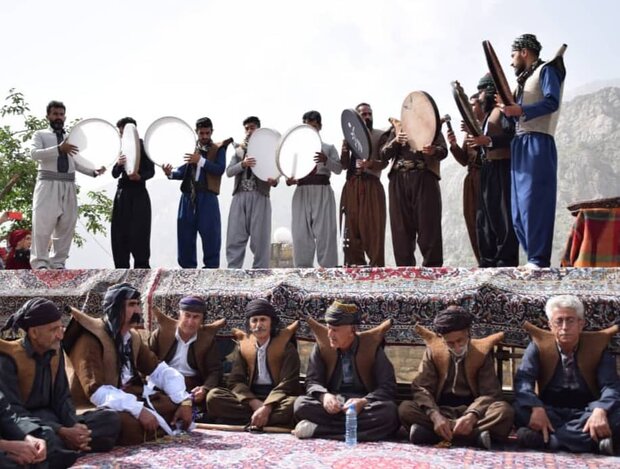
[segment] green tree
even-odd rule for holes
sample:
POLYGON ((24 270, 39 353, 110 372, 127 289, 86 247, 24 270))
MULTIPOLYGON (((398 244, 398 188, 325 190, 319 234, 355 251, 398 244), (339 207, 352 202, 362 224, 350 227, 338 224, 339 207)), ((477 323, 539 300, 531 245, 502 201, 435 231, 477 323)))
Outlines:
MULTIPOLYGON (((32 201, 37 173, 37 164, 29 157, 30 151, 28 145, 35 131, 48 127, 48 121, 44 118, 39 118, 31 114, 29 106, 22 93, 10 88, 9 93, 0 109, 0 178, 0 213, 9 210, 23 212, 23 219, 15 225, 20 228, 30 228, 32 224, 32 201)), ((79 216, 85 221, 84 225, 88 232, 95 234, 100 233, 105 234, 110 220, 112 208, 112 200, 101 192, 87 191, 87 201, 82 200, 79 206, 79 216)), ((75 243, 80 247, 85 241, 76 233, 74 239, 75 243)), ((6 234, 6 228, 0 227, 0 238, 6 234)), ((77 186, 78 194, 81 189, 77 186)))

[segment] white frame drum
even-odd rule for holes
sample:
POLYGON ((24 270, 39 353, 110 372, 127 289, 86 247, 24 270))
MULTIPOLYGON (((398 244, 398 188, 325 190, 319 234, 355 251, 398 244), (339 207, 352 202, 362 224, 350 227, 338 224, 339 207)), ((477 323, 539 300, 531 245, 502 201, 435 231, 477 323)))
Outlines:
POLYGON ((123 134, 121 138, 121 153, 126 157, 125 172, 129 175, 137 172, 140 164, 141 151, 139 135, 136 126, 131 123, 127 123, 123 129, 123 134))
POLYGON ((314 160, 316 153, 321 151, 322 147, 322 141, 318 132, 314 127, 306 124, 300 124, 293 127, 287 131, 280 141, 277 151, 277 166, 280 171, 287 179, 291 178, 299 180, 308 175, 314 170, 316 163, 314 160))
POLYGON ((67 142, 78 147, 78 153, 73 155, 74 161, 87 169, 95 171, 103 167, 107 168, 115 164, 121 150, 121 139, 117 128, 107 120, 96 118, 89 118, 80 121, 71 129, 67 138, 67 142))
POLYGON ((182 159, 185 154, 195 152, 197 137, 195 131, 182 119, 172 116, 166 116, 158 119, 151 123, 144 134, 144 144, 147 155, 155 165, 160 166, 169 163, 173 165, 182 164, 182 159))
POLYGON ((281 135, 277 130, 266 128, 258 128, 252 134, 249 140, 247 150, 247 156, 252 157, 256 160, 255 166, 251 168, 254 175, 265 182, 269 179, 277 179, 281 175, 278 167, 276 163, 276 154, 281 135))

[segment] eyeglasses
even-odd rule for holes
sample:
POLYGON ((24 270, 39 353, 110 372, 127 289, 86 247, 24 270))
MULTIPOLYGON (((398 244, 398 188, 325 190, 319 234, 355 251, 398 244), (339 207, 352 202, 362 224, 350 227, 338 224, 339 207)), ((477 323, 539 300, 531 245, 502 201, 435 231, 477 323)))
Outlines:
POLYGON ((573 317, 569 317, 567 318, 563 318, 553 319, 552 324, 556 327, 560 328, 563 324, 567 326, 567 327, 571 327, 575 325, 577 323, 578 319, 578 318, 573 317))

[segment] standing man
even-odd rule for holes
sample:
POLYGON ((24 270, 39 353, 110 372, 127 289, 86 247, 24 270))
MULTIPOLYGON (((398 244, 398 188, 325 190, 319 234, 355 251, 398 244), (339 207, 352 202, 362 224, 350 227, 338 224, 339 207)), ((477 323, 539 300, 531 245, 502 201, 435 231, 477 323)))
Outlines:
POLYGON ((282 329, 276 311, 270 302, 264 299, 256 299, 249 302, 246 307, 246 332, 235 330, 234 332, 239 344, 238 353, 233 363, 233 367, 228 380, 228 388, 217 388, 210 391, 207 397, 207 410, 209 416, 230 424, 245 424, 258 429, 268 425, 290 426, 292 422, 294 401, 299 393, 299 380, 300 362, 298 352, 291 341, 298 326, 298 321, 282 329))
POLYGON ((423 151, 413 151, 408 144, 407 134, 400 129, 393 128, 388 139, 388 143, 380 150, 383 161, 394 160, 388 175, 390 181, 389 186, 390 217, 394 255, 397 266, 416 266, 415 253, 416 240, 422 255, 424 267, 439 267, 443 265, 443 255, 441 221, 442 206, 439 182, 440 178, 440 161, 447 156, 447 146, 441 131, 431 144, 424 146, 423 151))
POLYGON ((614 442, 620 438, 620 382, 616 368, 616 359, 607 349, 609 342, 618 329, 617 325, 605 330, 584 332, 585 320, 583 303, 573 295, 559 295, 547 300, 545 310, 551 331, 547 331, 526 323, 525 327, 532 339, 525 351, 514 381, 516 423, 518 427, 517 438, 520 446, 538 450, 545 448, 555 451, 586 452, 596 451, 608 455, 614 455, 614 442))
MULTIPOLYGON (((287 180, 287 185, 297 185, 292 199, 292 232, 294 261, 295 267, 308 268, 313 268, 315 254, 320 267, 329 268, 334 267, 338 264, 337 231, 337 224, 335 198, 330 183, 330 173, 340 174, 342 167, 336 148, 332 145, 323 142, 321 151, 316 153, 314 160, 316 164, 315 170, 309 175, 299 180, 293 179, 287 180)), ((322 128, 322 119, 319 111, 308 111, 302 117, 303 123, 312 126, 319 132, 322 128)))
POLYGON ((75 180, 75 171, 94 177, 104 173, 105 166, 95 171, 84 168, 71 157, 80 151, 77 147, 67 142, 64 128, 66 107, 62 102, 52 101, 46 106, 47 118, 51 129, 41 130, 34 133, 31 156, 38 164, 37 180, 34 191, 32 217, 33 230, 31 254, 31 264, 33 269, 64 269, 66 260, 68 258, 78 216, 78 210, 75 180), (49 254, 50 241, 52 249, 49 254))
MULTIPOLYGON (((481 157, 479 149, 470 147, 465 139, 461 147, 457 143, 456 137, 453 130, 448 129, 447 136, 450 152, 456 161, 462 166, 467 167, 467 173, 463 181, 463 213, 470 243, 477 262, 479 263, 480 259, 476 229, 476 218, 478 209, 480 189, 480 177, 481 157)), ((479 99, 479 93, 474 93, 469 100, 475 117, 480 123, 484 118, 484 114, 481 107, 479 99)), ((467 132, 463 121, 461 121, 461 130, 467 132)))
POLYGON ((277 180, 270 178, 266 182, 259 179, 254 175, 252 169, 256 164, 255 158, 247 154, 247 149, 249 140, 254 131, 261 126, 259 118, 252 115, 243 121, 245 132, 244 142, 236 147, 235 153, 226 170, 227 175, 235 178, 233 197, 230 208, 227 232, 227 243, 226 254, 229 268, 242 269, 247 243, 250 238, 250 249, 254 257, 252 268, 269 268, 269 264, 271 252, 271 216, 270 188, 277 186, 277 180))
POLYGON ((9 318, 3 329, 23 330, 26 334, 25 338, 13 342, 0 341, 0 370, 3 376, 0 386, 7 399, 19 416, 30 419, 42 426, 50 427, 54 433, 48 444, 50 448, 59 451, 67 458, 66 461, 70 466, 80 452, 91 451, 109 451, 115 445, 120 429, 120 419, 117 413, 110 410, 96 410, 77 416, 73 402, 65 367, 64 355, 60 347, 64 329, 60 312, 53 302, 42 298, 35 298, 28 301, 15 313, 9 318))
POLYGON ((386 264, 384 259, 386 212, 386 204, 384 188, 380 180, 382 170, 387 166, 387 162, 383 162, 380 157, 380 149, 383 143, 382 138, 385 132, 381 130, 373 128, 373 113, 370 105, 366 103, 359 103, 356 108, 366 125, 370 135, 372 153, 366 161, 351 151, 345 139, 343 142, 340 159, 343 168, 346 172, 346 181, 342 191, 340 203, 341 223, 343 215, 345 220, 344 233, 344 265, 369 265, 375 267, 382 267, 386 264))
POLYGON ((225 159, 226 147, 232 140, 227 140, 219 144, 214 143, 211 138, 213 131, 213 125, 211 119, 206 116, 197 120, 196 125, 196 131, 198 138, 196 152, 192 154, 186 154, 184 158, 185 164, 175 169, 168 163, 162 167, 168 179, 182 180, 181 189, 182 194, 179 205, 177 223, 178 263, 183 268, 197 268, 196 239, 196 234, 199 233, 202 241, 203 259, 203 268, 219 268, 221 240, 221 220, 218 199, 220 189, 221 177, 225 170, 225 159))
POLYGON ((469 312, 458 306, 451 306, 438 314, 433 321, 436 334, 420 326, 416 326, 416 331, 425 341, 427 345, 419 370, 412 384, 413 400, 403 401, 399 408, 401 422, 409 431, 409 439, 415 445, 433 445, 443 440, 458 445, 475 445, 485 449, 491 449, 492 439, 504 443, 513 425, 513 409, 502 397, 502 389, 494 369, 493 348, 504 337, 503 332, 481 339, 471 339, 470 329, 472 318, 469 312))
POLYGON ((64 346, 70 361, 72 394, 78 408, 85 408, 105 406, 118 412, 121 419, 120 445, 131 445, 154 439, 163 434, 158 430, 168 425, 174 426, 177 422, 187 429, 192 422, 192 403, 190 395, 186 392, 184 378, 179 372, 158 359, 134 328, 141 323, 141 308, 140 293, 126 282, 109 287, 105 294, 102 307, 103 318, 95 318, 74 309, 65 337, 64 346), (144 382, 144 375, 162 392, 156 392, 144 382))
POLYGON ((206 394, 212 389, 219 385, 222 373, 222 366, 218 352, 215 336, 218 330, 225 324, 225 320, 221 319, 209 325, 203 325, 206 309, 206 304, 202 299, 196 296, 188 296, 181 299, 179 303, 179 317, 176 321, 154 308, 158 323, 158 328, 151 334, 148 345, 157 356, 159 360, 164 361, 185 377, 186 391, 191 394, 194 406, 204 413, 206 409, 206 394))
POLYGON ((516 135, 511 144, 511 196, 513 224, 516 235, 527 256, 527 267, 536 269, 550 266, 555 215, 557 184, 557 153, 554 136, 557 125, 564 81, 566 73, 561 57, 545 64, 539 57, 542 47, 534 34, 523 34, 515 39, 512 45, 512 65, 517 76, 516 104, 508 106, 501 103, 500 107, 505 116, 517 118, 516 135))
POLYGON ((357 328, 361 321, 361 315, 356 305, 335 301, 325 312, 326 327, 310 318, 308 322, 316 338, 316 342, 309 359, 306 377, 306 394, 299 397, 295 403, 295 416, 299 422, 294 431, 295 436, 301 439, 315 437, 344 440, 346 413, 348 406, 354 406, 357 413, 357 436, 360 441, 377 441, 389 438, 399 427, 398 413, 394 400, 396 392, 396 383, 394 369, 381 346, 385 332, 389 327, 389 321, 374 329, 358 333, 357 328))
MULTIPOLYGON (((149 196, 146 186, 146 181, 154 176, 154 165, 146 153, 142 139, 140 139, 140 163, 137 172, 128 175, 125 169, 126 157, 121 155, 112 170, 112 176, 119 179, 113 207, 111 223, 111 242, 115 268, 130 268, 130 254, 134 260, 134 268, 142 268, 149 269, 151 220, 151 205, 149 196)), ((122 138, 125 125, 129 124, 138 125, 132 117, 126 117, 119 120, 116 125, 122 138)))
POLYGON ((467 143, 470 147, 479 148, 482 154, 482 167, 480 173, 480 191, 476 222, 477 239, 480 253, 479 267, 518 267, 518 242, 514 232, 511 213, 510 154, 510 145, 514 135, 514 123, 503 115, 496 105, 496 87, 489 73, 480 79, 478 86, 481 101, 485 114, 482 125, 483 135, 476 137, 468 136, 467 143))

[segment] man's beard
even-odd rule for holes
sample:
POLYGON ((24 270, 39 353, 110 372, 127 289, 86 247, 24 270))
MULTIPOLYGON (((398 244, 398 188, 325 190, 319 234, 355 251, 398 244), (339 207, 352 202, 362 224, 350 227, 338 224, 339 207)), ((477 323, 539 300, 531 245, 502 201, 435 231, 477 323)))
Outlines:
POLYGON ((518 65, 514 67, 515 74, 517 77, 522 74, 525 70, 526 69, 525 64, 518 64, 518 65))
POLYGON ((63 129, 64 123, 65 122, 61 119, 57 119, 55 120, 51 120, 49 121, 50 125, 51 128, 55 130, 59 130, 63 129))
POLYGON ((468 341, 463 347, 461 351, 462 352, 457 353, 452 349, 450 348, 449 350, 452 356, 456 359, 462 359, 466 354, 468 350, 469 340, 468 341))
POLYGON ((136 324, 138 325, 142 324, 142 318, 141 314, 137 313, 133 313, 130 319, 130 324, 136 324))
POLYGON ((373 130, 373 120, 371 119, 365 119, 365 123, 368 129, 371 131, 373 130))

